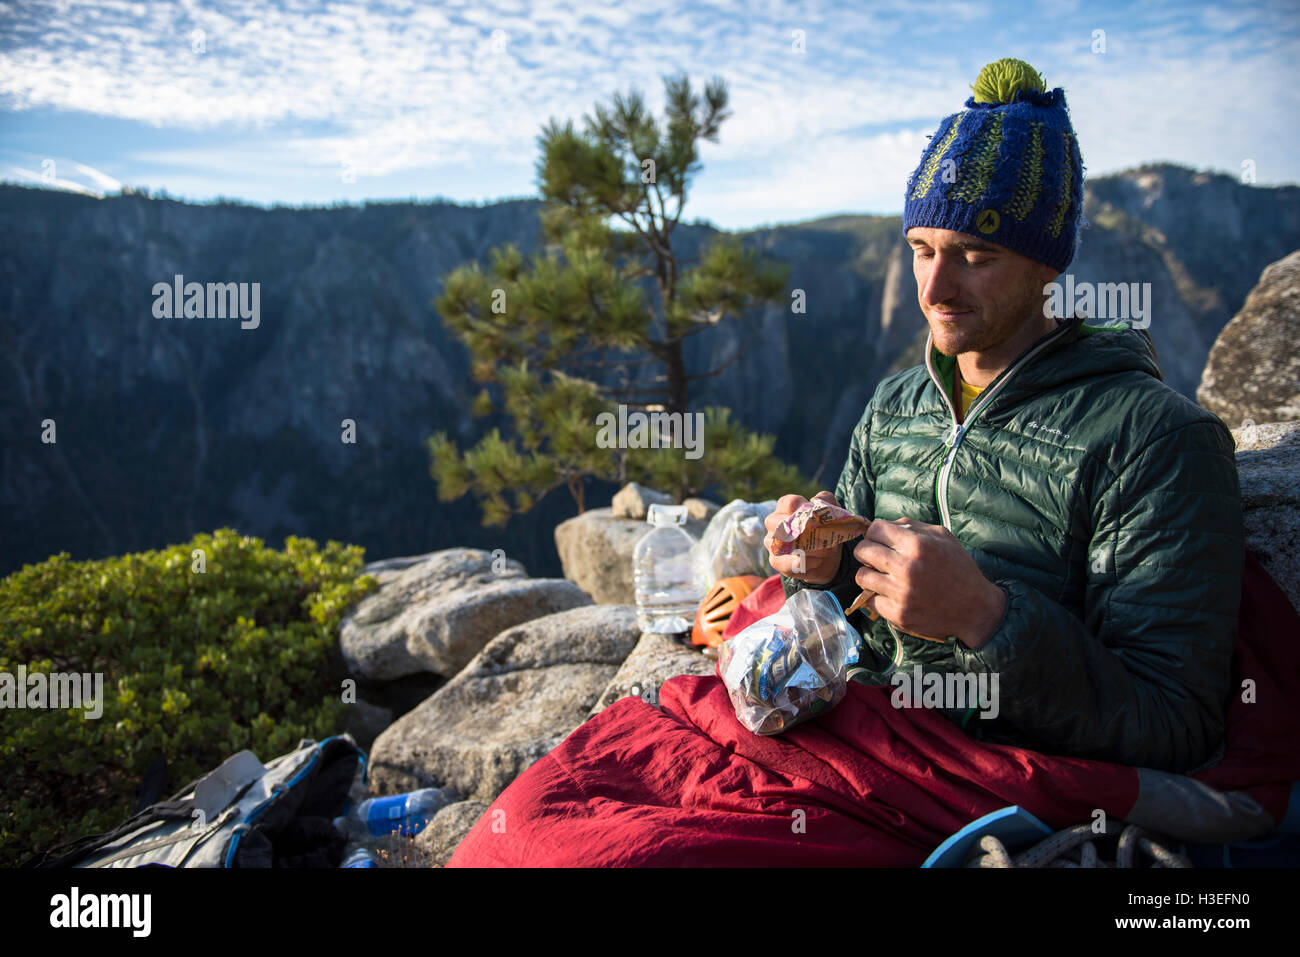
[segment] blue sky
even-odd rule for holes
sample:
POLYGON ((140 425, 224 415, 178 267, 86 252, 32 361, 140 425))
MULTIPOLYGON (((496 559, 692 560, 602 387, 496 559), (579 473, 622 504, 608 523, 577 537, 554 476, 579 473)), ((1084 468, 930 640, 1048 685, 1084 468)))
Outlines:
POLYGON ((598 103, 638 88, 655 117, 662 117, 663 76, 685 71, 698 92, 716 75, 728 83, 732 116, 722 124, 718 144, 704 142, 683 218, 703 218, 729 230, 839 213, 899 213, 905 181, 942 117, 961 109, 982 64, 1007 55, 1026 59, 1065 92, 1089 176, 1157 160, 1240 175, 1248 159, 1261 186, 1300 181, 1300 0, 1228 3, 982 2, 975 0, 861 0, 851 3, 720 0, 713 2, 397 2, 281 3, 23 0, 0 3, 0 180, 105 194, 128 184, 198 201, 224 196, 265 205, 441 197, 463 202, 536 195, 537 134, 549 118, 581 120, 598 103))

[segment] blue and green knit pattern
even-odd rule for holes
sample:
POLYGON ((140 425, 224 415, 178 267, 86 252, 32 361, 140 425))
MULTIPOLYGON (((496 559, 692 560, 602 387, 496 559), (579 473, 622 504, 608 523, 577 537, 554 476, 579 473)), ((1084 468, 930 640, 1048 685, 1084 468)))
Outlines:
POLYGON ((1063 272, 1073 259, 1082 218, 1084 168, 1061 88, 1046 91, 1040 74, 1022 60, 1006 59, 988 64, 980 73, 964 111, 945 118, 928 144, 907 185, 902 232, 914 227, 934 227, 967 233, 1013 249, 1063 272))

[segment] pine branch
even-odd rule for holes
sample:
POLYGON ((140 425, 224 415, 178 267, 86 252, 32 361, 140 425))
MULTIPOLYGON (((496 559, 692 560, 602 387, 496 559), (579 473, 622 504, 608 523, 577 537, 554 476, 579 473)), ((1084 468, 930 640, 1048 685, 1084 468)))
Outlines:
POLYGON ((570 364, 574 367, 599 369, 604 368, 617 368, 626 366, 643 365, 659 362, 655 357, 645 356, 634 359, 620 360, 601 360, 590 362, 582 362, 570 364))
POLYGON ((666 204, 661 193, 657 180, 653 185, 655 189, 656 196, 659 202, 661 222, 668 223, 667 227, 662 233, 666 242, 680 215, 685 204, 679 199, 676 217, 669 223, 666 212, 666 204))
POLYGON ((731 357, 712 370, 707 372, 686 376, 687 382, 714 377, 715 376, 736 361, 748 351, 754 341, 753 337, 749 337, 744 342, 731 357))
POLYGON ((597 389, 620 395, 645 395, 653 397, 663 397, 663 389, 646 388, 642 389, 625 389, 620 387, 606 386, 599 386, 598 384, 597 389))

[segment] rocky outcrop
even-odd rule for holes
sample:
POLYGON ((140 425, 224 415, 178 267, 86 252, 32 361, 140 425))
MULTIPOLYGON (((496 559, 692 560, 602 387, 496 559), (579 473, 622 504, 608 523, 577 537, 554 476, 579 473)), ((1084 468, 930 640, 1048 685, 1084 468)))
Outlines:
POLYGON ((440 809, 431 821, 416 837, 416 846, 426 854, 427 866, 444 867, 460 843, 490 805, 480 801, 468 800, 450 804, 440 809))
MULTIPOLYGON (((396 578, 398 574, 414 565, 428 561, 435 553, 424 554, 377 560, 366 564, 363 568, 363 574, 372 575, 382 585, 386 584, 396 578)), ((516 562, 507 564, 511 567, 516 567, 521 571, 523 566, 516 562)))
POLYGON ((1151 332, 1167 383, 1187 396, 1194 396, 1214 340, 1244 301, 1263 268, 1300 246, 1300 188, 1289 186, 1274 189, 1247 182, 1239 175, 1192 170, 1169 164, 1148 164, 1113 175, 1085 179, 1085 214, 1089 223, 1070 269, 1077 281, 1112 282, 1150 282, 1151 332))
POLYGON ((651 489, 631 481, 615 494, 611 503, 613 517, 642 521, 647 518, 649 504, 673 504, 673 497, 669 494, 651 489))
POLYGON ((586 606, 552 614, 506 630, 495 637, 458 675, 417 708, 400 718, 377 738, 371 756, 371 783, 376 793, 395 793, 427 786, 450 787, 466 797, 489 802, 525 769, 559 743, 584 720, 640 637, 631 606, 586 606))
POLYGON ((1247 545, 1290 599, 1293 606, 1300 610, 1300 421, 1249 426, 1233 432, 1237 445, 1237 458, 1247 545))
POLYGON ((1237 315, 1223 328, 1213 346, 1197 392, 1197 400, 1233 428, 1248 428, 1252 424, 1300 420, 1300 293, 1300 249, 1267 267, 1237 315))
POLYGON ((597 604, 634 605, 635 597, 632 561, 633 551, 637 542, 649 529, 647 522, 615 517, 611 507, 588 510, 559 524, 555 529, 554 536, 565 578, 577 585, 597 604))
POLYGON ((590 604, 590 598, 572 583, 562 579, 517 579, 493 583, 443 602, 421 614, 419 618, 420 627, 413 631, 407 648, 428 670, 438 674, 451 675, 458 673, 491 638, 505 628, 557 612, 590 604))
POLYGON ((618 699, 634 694, 657 706, 659 689, 666 680, 677 675, 708 675, 714 673, 716 661, 685 645, 671 636, 645 633, 640 636, 636 647, 623 663, 591 710, 592 715, 598 713, 618 699))
POLYGON ((708 523, 721 507, 718 503, 708 499, 694 497, 690 497, 683 500, 682 505, 686 507, 688 520, 700 522, 706 527, 708 523))
MULTIPOLYGON (((648 522, 616 517, 611 506, 589 510, 559 524, 555 529, 555 541, 566 579, 576 584, 598 604, 634 604, 633 554, 636 544, 650 529, 648 522)), ((707 521, 689 517, 683 527, 698 541, 707 525, 707 521)))
POLYGON ((363 599, 341 624, 340 644, 348 669, 367 678, 388 680, 423 671, 449 676, 458 672, 490 639, 507 627, 558 611, 589 604, 591 599, 572 583, 559 579, 531 579, 519 562, 479 549, 456 548, 435 552, 401 566, 377 568, 381 589, 363 599))

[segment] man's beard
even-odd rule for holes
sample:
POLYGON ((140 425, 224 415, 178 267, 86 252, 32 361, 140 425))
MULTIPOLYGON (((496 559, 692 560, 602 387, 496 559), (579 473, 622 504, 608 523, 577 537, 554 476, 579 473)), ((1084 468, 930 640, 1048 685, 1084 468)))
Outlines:
POLYGON ((986 352, 1013 334, 1022 324, 1014 320, 999 322, 991 327, 985 314, 966 316, 955 324, 936 320, 930 325, 934 344, 941 354, 951 357, 970 352, 986 352), (979 326, 957 329, 951 326, 971 323, 979 326))
POLYGON ((935 348, 942 354, 950 357, 969 352, 983 352, 991 350, 1012 336, 1042 313, 1043 296, 1037 287, 1026 286, 1012 303, 1003 305, 992 314, 985 310, 961 318, 950 324, 926 315, 935 348))

